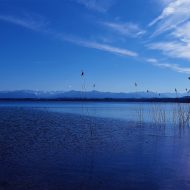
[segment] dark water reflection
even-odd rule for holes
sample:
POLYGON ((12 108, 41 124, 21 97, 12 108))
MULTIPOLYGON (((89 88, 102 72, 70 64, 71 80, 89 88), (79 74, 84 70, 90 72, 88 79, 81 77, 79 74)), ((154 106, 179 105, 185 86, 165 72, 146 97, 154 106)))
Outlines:
POLYGON ((149 189, 190 189, 190 134, 189 128, 181 128, 174 126, 157 126, 150 123, 142 124, 120 120, 90 117, 78 115, 57 113, 32 109, 0 108, 0 189, 29 190, 27 189, 37 190, 76 190, 80 189, 101 190, 149 189))

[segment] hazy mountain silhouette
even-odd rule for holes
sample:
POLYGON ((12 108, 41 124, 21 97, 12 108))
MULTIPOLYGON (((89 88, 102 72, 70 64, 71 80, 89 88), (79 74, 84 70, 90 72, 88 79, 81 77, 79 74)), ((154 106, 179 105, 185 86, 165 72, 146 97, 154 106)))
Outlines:
MULTIPOLYGON (((1 99, 5 98, 9 98, 24 99, 24 98, 41 99, 41 98, 46 99, 69 98, 101 98, 99 99, 108 98, 117 98, 115 99, 124 98, 176 98, 176 94, 177 93, 160 93, 160 96, 158 93, 150 92, 132 92, 126 93, 122 92, 118 93, 112 92, 89 91, 86 92, 76 91, 73 90, 64 92, 62 91, 40 91, 24 90, 21 90, 17 91, 0 91, 0 97, 1 99)), ((181 93, 177 95, 177 97, 180 97, 187 96, 187 93, 181 93)))

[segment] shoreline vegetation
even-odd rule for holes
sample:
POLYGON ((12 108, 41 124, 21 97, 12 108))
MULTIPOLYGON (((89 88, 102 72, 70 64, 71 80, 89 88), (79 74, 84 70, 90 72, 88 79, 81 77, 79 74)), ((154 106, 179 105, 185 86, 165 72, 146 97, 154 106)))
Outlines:
POLYGON ((190 103, 190 97, 188 96, 189 97, 171 98, 0 98, 0 101, 72 101, 76 102, 80 101, 85 102, 149 102, 172 103, 190 103))

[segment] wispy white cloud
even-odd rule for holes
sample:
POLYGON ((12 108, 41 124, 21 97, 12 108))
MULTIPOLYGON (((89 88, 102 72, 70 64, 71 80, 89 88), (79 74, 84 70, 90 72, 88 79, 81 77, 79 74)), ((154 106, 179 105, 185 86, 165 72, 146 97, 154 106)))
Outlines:
POLYGON ((173 64, 165 63, 166 64, 162 63, 164 64, 157 64, 155 65, 163 68, 168 68, 177 72, 181 73, 190 74, 190 67, 181 67, 181 66, 177 64, 173 64))
POLYGON ((0 15, 0 20, 6 22, 14 24, 28 29, 37 31, 44 30, 45 30, 45 29, 48 24, 48 22, 42 17, 38 15, 33 16, 29 15, 28 15, 24 17, 17 17, 10 15, 0 15))
POLYGON ((147 58, 145 61, 153 65, 154 66, 162 68, 166 68, 174 71, 180 73, 190 74, 190 67, 183 67, 177 64, 165 63, 162 62, 157 59, 153 58, 147 58))
POLYGON ((175 29, 171 34, 171 35, 182 42, 186 43, 190 43, 190 21, 189 21, 187 22, 186 22, 175 29))
POLYGON ((181 24, 190 19, 190 0, 173 0, 166 6, 160 15, 149 24, 149 26, 157 25, 156 31, 154 32, 154 36, 170 30, 173 29, 174 29, 181 24))
POLYGON ((112 53, 125 56, 128 56, 135 57, 139 55, 135 52, 128 50, 129 49, 120 48, 113 46, 101 43, 88 41, 89 40, 82 40, 78 38, 74 37, 69 37, 52 30, 46 28, 47 24, 47 22, 43 22, 45 21, 40 19, 37 20, 30 16, 31 17, 25 18, 18 18, 11 16, 0 15, 0 20, 17 25, 28 29, 40 32, 48 33, 50 35, 60 40, 67 41, 84 47, 96 49, 112 53))
POLYGON ((95 42, 84 40, 79 39, 74 37, 63 37, 62 39, 65 41, 67 41, 84 47, 96 49, 103 51, 112 53, 120 55, 125 56, 137 57, 138 55, 139 54, 133 51, 127 50, 129 49, 120 48, 113 46, 101 43, 95 42))
POLYGON ((175 58, 184 58, 190 60, 190 44, 178 42, 156 42, 158 43, 153 43, 148 46, 151 49, 159 50, 163 52, 165 54, 175 58))
POLYGON ((159 16, 148 25, 154 27, 155 31, 154 31, 152 36, 155 37, 161 34, 165 34, 165 40, 155 42, 148 45, 149 49, 159 50, 163 52, 164 54, 174 58, 184 58, 182 59, 190 60, 190 23, 190 0, 171 0, 171 2, 167 5, 165 7, 160 16, 159 16))
POLYGON ((136 37, 141 36, 146 33, 144 29, 143 31, 137 24, 133 23, 129 23, 113 22, 101 22, 101 24, 102 24, 108 28, 119 33, 120 34, 125 36, 136 37))
POLYGON ((83 5, 87 8, 93 10, 101 12, 105 12, 113 5, 114 1, 115 0, 73 0, 76 1, 76 2, 81 4, 83 5))
POLYGON ((154 64, 154 63, 158 63, 158 60, 154 58, 149 58, 145 59, 146 62, 154 64))
MULTIPOLYGON (((136 57, 138 57, 138 53, 124 48, 121 48, 110 45, 104 43, 100 43, 92 41, 84 40, 74 37, 68 37, 51 30, 52 31, 48 33, 60 40, 66 41, 81 46, 111 53, 123 56, 136 57)), ((36 17, 29 16, 22 18, 18 17, 14 17, 10 15, 0 15, 0 20, 6 22, 14 24, 28 29, 40 32, 46 32, 47 30, 47 26, 48 22, 40 16, 36 17)), ((160 43, 162 42, 159 43, 151 44, 150 43, 149 48, 153 49, 157 49, 161 50, 174 57, 182 57, 186 58, 190 60, 190 45, 187 47, 178 43, 167 42, 160 43)), ((167 68, 181 73, 186 73, 190 74, 190 67, 182 67, 176 64, 160 63, 157 59, 153 58, 151 58, 144 60, 147 62, 155 66, 163 68, 167 68)), ((140 30, 138 26, 128 25, 128 28, 126 28, 122 25, 118 25, 114 23, 105 23, 110 26, 108 26, 124 35, 130 35, 130 31, 135 33, 136 30, 136 35, 140 35, 140 30)), ((174 31, 173 31, 172 35, 176 37, 184 38, 184 43, 189 42, 189 36, 190 34, 188 33, 190 25, 189 23, 185 23, 183 28, 179 28, 174 31)))

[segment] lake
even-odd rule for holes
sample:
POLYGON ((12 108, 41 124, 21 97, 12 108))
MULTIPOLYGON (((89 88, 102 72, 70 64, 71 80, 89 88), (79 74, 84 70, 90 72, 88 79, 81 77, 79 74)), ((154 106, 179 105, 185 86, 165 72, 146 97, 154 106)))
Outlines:
POLYGON ((68 190, 123 190, 156 189, 190 190, 190 154, 189 105, 185 104, 135 103, 77 102, 0 102, 0 189, 3 190, 68 190))
POLYGON ((131 121, 135 121, 142 120, 145 122, 151 122, 155 120, 155 117, 165 117, 164 122, 167 123, 173 123, 174 117, 177 117, 176 114, 180 109, 186 113, 189 112, 190 108, 189 104, 165 103, 141 103, 109 102, 70 102, 58 101, 60 102, 54 101, 45 102, 35 101, 37 102, 31 101, 22 102, 18 101, 13 101, 7 102, 7 101, 0 102, 0 107, 7 107, 28 108, 39 109, 48 111, 53 112, 66 113, 70 113, 96 117, 109 118, 121 119, 131 121))

